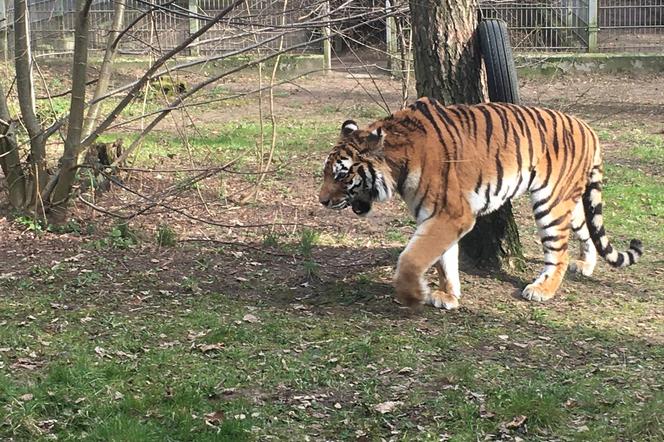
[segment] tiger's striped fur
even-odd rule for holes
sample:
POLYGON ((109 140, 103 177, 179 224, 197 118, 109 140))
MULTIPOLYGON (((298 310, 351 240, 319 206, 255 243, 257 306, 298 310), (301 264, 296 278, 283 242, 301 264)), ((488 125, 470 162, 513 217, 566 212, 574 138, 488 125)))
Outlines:
POLYGON ((455 308, 461 295, 458 272, 458 241, 473 227, 476 217, 496 210, 507 201, 529 191, 533 210, 544 252, 544 269, 537 279, 523 290, 523 298, 539 301, 551 298, 558 288, 568 267, 589 276, 595 267, 597 251, 611 266, 622 267, 635 263, 643 253, 640 241, 633 239, 627 252, 618 252, 610 244, 603 225, 601 188, 602 176, 602 158, 597 136, 585 122, 563 113, 547 109, 500 103, 443 106, 433 99, 423 98, 404 109, 361 130, 352 119, 343 123, 341 137, 324 164, 324 181, 318 198, 323 205, 339 210, 350 205, 359 216, 368 213, 374 201, 388 200, 396 192, 404 199, 418 224, 416 231, 399 258, 395 279, 397 297, 407 305, 429 302, 438 307, 455 308), (430 294, 422 275, 434 265, 440 276, 440 289, 430 294), (580 259, 569 262, 567 245, 571 229, 581 242, 580 259))

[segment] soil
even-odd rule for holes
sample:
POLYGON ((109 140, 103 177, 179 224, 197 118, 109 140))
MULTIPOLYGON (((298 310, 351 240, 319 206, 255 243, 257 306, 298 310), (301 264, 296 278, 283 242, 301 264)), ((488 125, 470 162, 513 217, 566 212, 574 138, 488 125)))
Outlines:
MULTIPOLYGON (((96 231, 84 234, 33 233, 12 219, 6 206, 0 224, 0 280, 32 279, 37 269, 52 269, 59 263, 68 263, 67 274, 61 277, 69 280, 93 270, 104 275, 96 296, 107 296, 130 308, 132 298, 156 291, 214 291, 267 303, 303 302, 342 314, 347 308, 363 308, 399 318, 404 311, 392 302, 391 274, 404 241, 385 234, 388 230, 406 239, 413 230, 401 202, 386 203, 366 220, 322 209, 316 200, 319 170, 302 170, 297 164, 311 164, 311 155, 303 153, 279 160, 282 173, 248 205, 229 198, 221 201, 213 187, 202 186, 200 192, 184 192, 168 200, 168 206, 180 208, 185 215, 157 207, 129 223, 140 239, 137 245, 120 249, 103 244, 116 220, 77 201, 72 206, 72 216, 84 230, 95 225, 96 231), (154 240, 156 230, 166 223, 178 233, 178 244, 173 247, 158 247, 154 240), (302 229, 314 229, 322 236, 310 254, 297 246, 302 229), (340 282, 348 282, 350 289, 333 297, 325 296, 340 282), (370 271, 369 282, 358 277, 370 271), (265 239, 271 237, 278 238, 276 246, 265 239), (307 263, 318 263, 314 272, 307 263), (349 239, 336 244, 340 237, 349 239)), ((610 77, 590 76, 522 80, 522 102, 560 109, 585 117, 593 126, 605 122, 639 121, 651 134, 664 131, 664 77, 610 77)), ((380 108, 398 109, 402 98, 401 83, 385 77, 358 80, 344 73, 336 73, 285 84, 275 99, 277 118, 293 120, 300 116, 309 120, 338 121, 353 117, 364 123, 380 115, 380 108), (376 112, 374 117, 347 115, 347 109, 376 112)), ((517 204, 517 222, 524 227, 522 235, 528 258, 523 269, 496 273, 463 267, 462 286, 467 295, 463 300, 462 309, 498 311, 502 308, 528 309, 530 304, 518 298, 517 293, 538 270, 541 259, 540 245, 534 233, 527 204, 517 204)), ((560 296, 543 306, 564 315, 580 308, 597 308, 594 302, 604 297, 598 283, 612 294, 609 304, 636 297, 645 303, 659 295, 657 286, 639 284, 638 279, 658 280, 664 273, 661 266, 664 250, 652 248, 651 264, 625 273, 610 271, 602 264, 593 279, 567 277, 560 296), (571 301, 565 297, 570 293, 584 293, 580 301, 571 301)), ((256 118, 258 113, 253 99, 230 106, 209 107, 189 113, 195 123, 209 124, 256 118)), ((174 175, 135 172, 122 178, 124 184, 142 193, 156 195, 174 183, 174 175)), ((114 185, 111 191, 100 196, 99 205, 112 212, 127 212, 141 200, 114 185)), ((652 322, 664 313, 658 306, 644 311, 639 327, 614 317, 616 327, 661 341, 652 322)), ((224 175, 226 189, 250 187, 245 175, 224 175)), ((255 88, 245 80, 224 83, 228 89, 238 93, 255 88)), ((159 131, 172 131, 176 125, 166 120, 159 131)), ((619 155, 619 146, 608 147, 607 156, 619 155)), ((176 161, 162 163, 162 168, 183 166, 176 161)), ((35 278, 36 289, 50 281, 35 278)), ((323 158, 322 149, 312 155, 323 158)), ((322 147, 332 140, 321 139, 322 147)), ((409 100, 414 96, 411 85, 409 100)))

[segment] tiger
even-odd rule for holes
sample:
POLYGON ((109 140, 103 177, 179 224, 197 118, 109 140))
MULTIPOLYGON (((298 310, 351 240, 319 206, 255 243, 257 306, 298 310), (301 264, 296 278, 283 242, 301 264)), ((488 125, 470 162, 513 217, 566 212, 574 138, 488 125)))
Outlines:
POLYGON ((588 124, 576 117, 550 109, 503 103, 490 102, 473 105, 458 104, 445 106, 434 99, 424 97, 387 117, 362 128, 353 120, 343 122, 338 140, 324 163, 319 203, 328 208, 340 210, 350 206, 358 216, 367 216, 375 202, 387 201, 398 193, 415 219, 417 228, 398 258, 393 284, 399 303, 412 307, 425 304, 450 310, 458 307, 461 293, 458 265, 459 240, 473 228, 477 217, 491 213, 508 201, 529 191, 534 216, 544 253, 544 268, 536 279, 522 290, 521 297, 531 301, 546 301, 554 296, 567 270, 590 276, 596 266, 597 253, 613 267, 625 267, 636 263, 643 254, 642 242, 633 238, 627 251, 619 252, 611 244, 604 228, 602 194, 603 164, 598 137, 588 124), (570 232, 575 234, 581 245, 578 259, 570 260, 568 252, 570 232), (439 280, 438 289, 430 290, 423 276, 431 267, 435 267, 439 280))

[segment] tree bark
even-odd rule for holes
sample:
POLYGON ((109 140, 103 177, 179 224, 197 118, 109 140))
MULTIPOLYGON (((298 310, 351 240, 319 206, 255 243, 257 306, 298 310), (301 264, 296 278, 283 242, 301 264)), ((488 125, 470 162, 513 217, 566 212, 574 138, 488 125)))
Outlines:
POLYGON ((83 129, 87 74, 87 67, 89 24, 89 11, 92 0, 77 0, 77 11, 75 27, 75 43, 72 67, 72 88, 69 121, 68 130, 64 145, 64 153, 60 160, 58 178, 54 188, 51 200, 51 208, 53 220, 57 223, 63 220, 66 212, 66 204, 68 200, 76 173, 83 129))
POLYGON ((28 196, 26 193, 26 179, 21 165, 17 142, 14 129, 15 122, 11 121, 11 116, 9 112, 5 91, 1 81, 0 84, 0 167, 5 175, 10 203, 15 208, 23 208, 28 202, 28 196))
MULTIPOLYGON (((476 35, 478 8, 478 0, 410 0, 410 5, 413 33, 414 64, 418 96, 432 97, 446 104, 463 103, 473 104, 486 101, 486 89, 482 74, 482 65, 479 44, 476 35)), ((475 228, 460 241, 462 252, 477 265, 501 265, 513 257, 521 257, 521 246, 510 202, 497 211, 478 219, 475 228)))
POLYGON ((30 160, 31 164, 30 171, 33 175, 28 183, 32 188, 32 203, 37 203, 40 198, 40 194, 47 180, 46 167, 46 138, 36 114, 32 59, 29 30, 28 10, 26 0, 15 0, 15 18, 14 22, 15 30, 15 57, 16 85, 20 109, 23 122, 29 136, 31 149, 30 154, 30 160))

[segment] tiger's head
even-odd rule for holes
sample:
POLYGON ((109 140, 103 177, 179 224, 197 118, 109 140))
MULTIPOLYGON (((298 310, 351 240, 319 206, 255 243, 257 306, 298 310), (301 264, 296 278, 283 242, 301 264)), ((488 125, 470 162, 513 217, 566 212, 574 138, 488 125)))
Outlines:
POLYGON ((360 130, 355 122, 347 119, 342 125, 340 138, 324 163, 323 178, 323 183, 319 193, 319 202, 326 207, 339 210, 351 206, 354 213, 361 216, 368 214, 374 201, 383 201, 389 199, 392 195, 392 178, 386 170, 383 154, 383 148, 384 134, 380 127, 373 130, 360 130))

